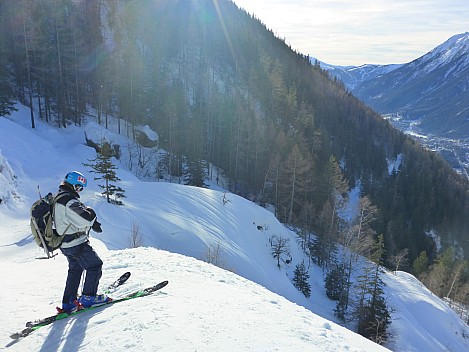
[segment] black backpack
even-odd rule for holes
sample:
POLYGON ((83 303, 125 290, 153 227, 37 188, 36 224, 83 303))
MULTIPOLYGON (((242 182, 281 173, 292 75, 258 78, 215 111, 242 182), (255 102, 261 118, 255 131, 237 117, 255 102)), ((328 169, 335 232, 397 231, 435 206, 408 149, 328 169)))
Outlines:
POLYGON ((54 227, 53 210, 55 204, 57 200, 68 194, 66 193, 60 193, 54 197, 51 192, 44 197, 38 200, 32 205, 30 212, 30 225, 32 234, 37 245, 43 248, 48 258, 53 257, 52 252, 58 248, 59 248, 62 242, 64 235, 59 235, 54 227))

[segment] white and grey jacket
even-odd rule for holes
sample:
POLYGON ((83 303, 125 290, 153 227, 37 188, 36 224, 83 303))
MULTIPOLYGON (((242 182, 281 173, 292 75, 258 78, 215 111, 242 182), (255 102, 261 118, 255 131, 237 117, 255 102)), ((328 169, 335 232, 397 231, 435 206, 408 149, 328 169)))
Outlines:
POLYGON ((65 235, 64 240, 61 245, 62 248, 68 248, 73 247, 88 241, 89 231, 96 219, 94 211, 87 209, 85 205, 79 201, 80 196, 74 189, 66 184, 62 183, 59 188, 59 192, 56 198, 57 200, 54 207, 54 220, 56 230, 59 236, 65 235))

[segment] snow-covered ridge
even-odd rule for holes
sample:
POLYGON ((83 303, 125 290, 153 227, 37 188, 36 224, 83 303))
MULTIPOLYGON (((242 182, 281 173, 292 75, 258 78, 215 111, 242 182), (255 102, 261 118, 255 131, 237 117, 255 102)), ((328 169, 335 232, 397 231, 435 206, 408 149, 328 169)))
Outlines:
POLYGON ((347 87, 353 91, 356 87, 362 89, 367 83, 379 77, 390 73, 396 71, 395 85, 410 81, 415 78, 431 73, 446 65, 453 65, 447 68, 447 75, 456 75, 469 67, 469 32, 465 32, 451 37, 443 43, 424 55, 408 63, 402 64, 377 65, 367 64, 359 66, 336 66, 320 62, 321 67, 328 71, 334 76, 342 80, 347 87), (402 77, 400 77, 397 70, 402 67, 402 77))
POLYGON ((427 74, 441 67, 456 61, 458 63, 448 70, 455 71, 455 74, 461 71, 469 66, 469 32, 465 32, 451 37, 445 42, 438 46, 428 53, 410 63, 410 67, 415 67, 419 66, 420 71, 427 74))
POLYGON ((386 74, 395 70, 402 66, 401 64, 377 65, 371 64, 367 64, 359 66, 337 66, 331 65, 320 61, 320 66, 331 74, 331 76, 336 77, 342 81, 346 86, 347 88, 352 90, 356 87, 363 82, 372 80, 382 75, 386 74))
MULTIPOLYGON (((442 44, 438 46, 428 53, 429 56, 440 56, 443 63, 450 61, 456 57, 465 54, 469 52, 469 31, 464 33, 455 35, 450 38, 442 44)), ((469 63, 469 56, 467 59, 469 63)))

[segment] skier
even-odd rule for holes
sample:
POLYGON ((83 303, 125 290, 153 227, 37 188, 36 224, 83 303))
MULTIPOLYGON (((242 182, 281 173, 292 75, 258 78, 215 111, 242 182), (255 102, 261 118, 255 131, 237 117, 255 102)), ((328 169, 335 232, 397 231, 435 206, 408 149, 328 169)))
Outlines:
POLYGON ((67 258, 69 264, 66 284, 62 301, 62 309, 58 308, 59 312, 71 313, 81 306, 86 308, 95 305, 104 304, 112 299, 103 294, 97 295, 98 286, 102 273, 102 261, 89 243, 89 232, 91 228, 98 233, 102 232, 101 225, 97 220, 96 214, 92 208, 86 206, 79 201, 80 193, 87 184, 87 180, 80 172, 73 171, 68 173, 59 187, 59 195, 66 192, 67 196, 58 197, 54 207, 54 220, 58 235, 65 235, 60 247, 61 251, 67 258), (76 299, 82 274, 86 270, 81 298, 76 299))

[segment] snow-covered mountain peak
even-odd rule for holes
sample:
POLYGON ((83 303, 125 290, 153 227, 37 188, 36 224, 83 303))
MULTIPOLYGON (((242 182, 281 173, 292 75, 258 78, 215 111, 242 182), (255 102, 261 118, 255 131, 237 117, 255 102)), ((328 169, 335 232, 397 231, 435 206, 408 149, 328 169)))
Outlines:
POLYGON ((446 65, 452 65, 457 72, 461 71, 469 66, 469 32, 455 35, 450 38, 449 39, 426 54, 410 63, 409 67, 415 68, 419 67, 420 72, 413 73, 416 74, 430 73, 435 70, 446 65), (454 63, 458 63, 455 66, 454 63))
POLYGON ((432 50, 431 53, 443 52, 447 54, 455 54, 461 52, 465 52, 469 51, 469 31, 464 33, 458 34, 451 37, 446 41, 432 50))

